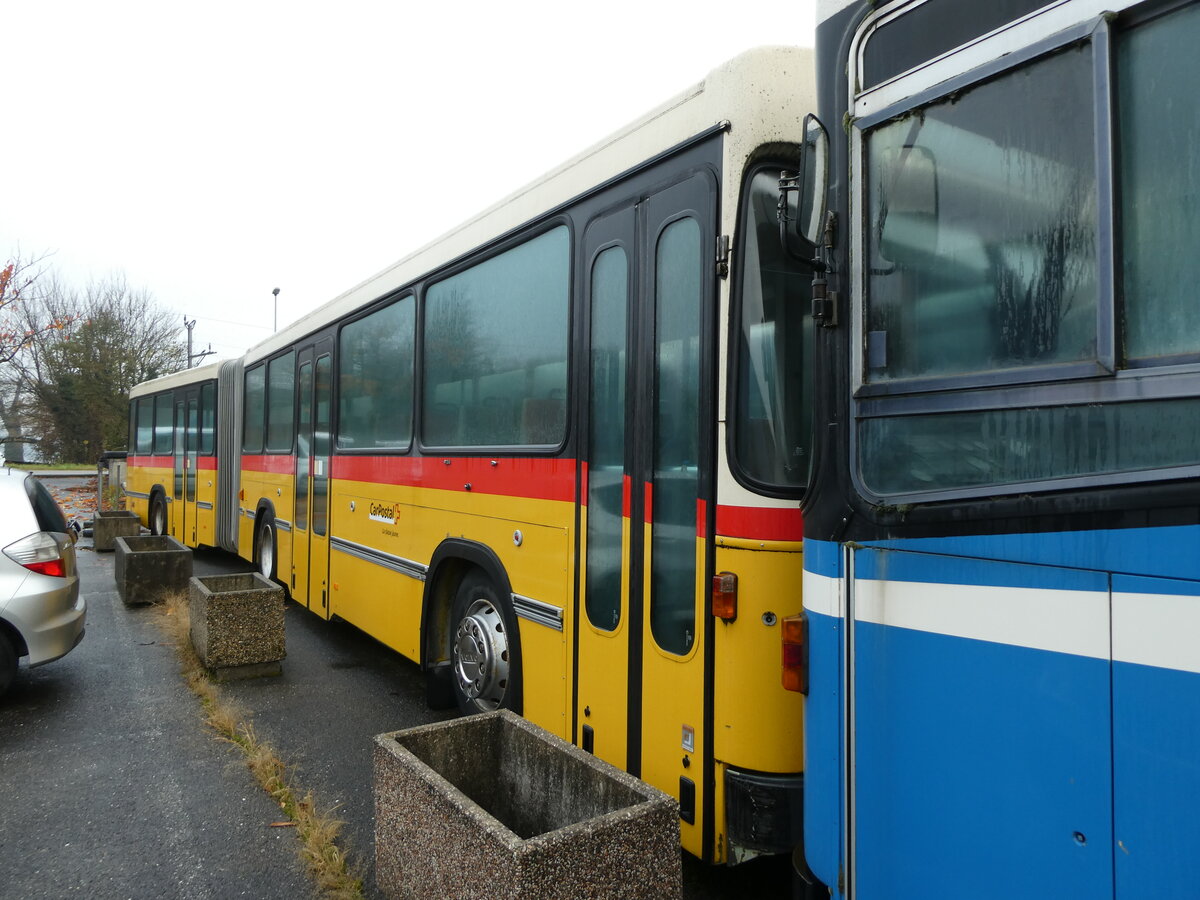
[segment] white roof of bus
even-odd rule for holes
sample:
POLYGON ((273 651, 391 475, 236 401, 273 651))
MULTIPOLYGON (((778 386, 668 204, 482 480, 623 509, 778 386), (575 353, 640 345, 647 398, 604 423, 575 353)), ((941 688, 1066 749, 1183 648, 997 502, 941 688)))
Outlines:
POLYGON ((203 381, 217 379, 219 367, 227 360, 220 360, 198 367, 184 370, 141 383, 130 390, 130 399, 151 394, 167 389, 195 384, 203 381))
MULTIPOLYGON (((247 365, 264 358, 309 333, 389 293, 489 241, 511 231, 583 193, 723 121, 732 122, 731 133, 744 153, 767 141, 798 141, 802 116, 814 106, 812 50, 794 47, 767 47, 749 50, 710 73, 707 78, 465 223, 351 289, 250 349, 245 358, 247 365)), ((740 180, 742 159, 736 160, 739 170, 727 176, 740 180)))

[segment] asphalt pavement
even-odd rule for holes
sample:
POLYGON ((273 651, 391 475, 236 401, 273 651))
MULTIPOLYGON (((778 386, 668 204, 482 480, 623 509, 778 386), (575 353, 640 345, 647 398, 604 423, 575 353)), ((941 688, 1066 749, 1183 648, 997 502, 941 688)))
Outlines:
MULTIPOLYGON (((115 590, 112 554, 94 553, 88 536, 78 542, 82 587, 88 603, 87 637, 69 656, 46 666, 22 671, 0 708, 0 898, 56 898, 76 895, 100 898, 299 898, 316 896, 300 864, 295 829, 272 827, 282 816, 278 806, 254 783, 237 749, 215 737, 202 723, 198 702, 182 682, 175 652, 157 628, 153 608, 125 608, 115 590)), ((371 742, 374 735, 449 718, 453 713, 427 709, 420 668, 344 622, 326 622, 289 601, 286 607, 287 654, 281 676, 223 684, 221 690, 248 711, 258 737, 268 741, 293 769, 292 783, 345 823, 338 842, 363 878, 366 898, 380 897, 374 882, 371 742)), ((685 899, 788 898, 788 866, 781 860, 757 860, 735 868, 708 867, 683 853, 685 899)), ((245 562, 219 551, 198 551, 193 561, 197 575, 247 570, 245 562)), ((86 490, 72 493, 70 479, 54 479, 49 487, 87 514, 86 490)))

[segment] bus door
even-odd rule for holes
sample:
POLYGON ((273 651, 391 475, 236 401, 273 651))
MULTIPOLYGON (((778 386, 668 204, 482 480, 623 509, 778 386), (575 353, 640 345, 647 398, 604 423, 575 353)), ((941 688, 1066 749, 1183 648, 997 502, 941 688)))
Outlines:
POLYGON ((173 470, 172 501, 169 505, 168 522, 168 533, 185 542, 185 520, 184 485, 186 466, 185 400, 183 390, 175 393, 174 404, 173 470))
POLYGON ((198 544, 197 507, 198 454, 200 442, 199 388, 188 389, 185 395, 185 437, 183 527, 182 533, 184 543, 193 547, 198 544))
POLYGON ((715 184, 709 175, 701 173, 592 222, 584 238, 591 347, 586 423, 582 597, 578 626, 578 690, 575 713, 577 743, 680 799, 683 846, 696 855, 704 854, 703 791, 712 759, 706 702, 707 672, 705 586, 710 563, 709 528, 712 458, 715 423, 712 370, 701 361, 713 359, 713 259, 705 250, 715 246, 715 184))
POLYGON ((331 432, 331 340, 324 340, 301 350, 298 355, 297 390, 298 407, 291 585, 292 598, 328 619, 329 492, 328 478, 331 432))
POLYGON ((199 443, 199 388, 189 388, 175 392, 174 410, 173 500, 169 516, 169 533, 188 546, 197 546, 197 502, 196 485, 199 443))
POLYGON ((1103 572, 871 548, 847 549, 849 572, 845 603, 854 627, 843 632, 843 657, 850 682, 843 692, 845 771, 855 773, 845 800, 849 898, 1009 897, 1015 877, 1046 897, 1112 897, 1114 865, 1112 690, 1109 575, 1103 572))

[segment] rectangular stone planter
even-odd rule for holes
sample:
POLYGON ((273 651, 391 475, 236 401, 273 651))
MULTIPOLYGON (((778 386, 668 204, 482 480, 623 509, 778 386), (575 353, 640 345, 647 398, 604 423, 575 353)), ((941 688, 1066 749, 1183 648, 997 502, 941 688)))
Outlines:
POLYGON ((283 589, 255 572, 234 574, 191 577, 189 585, 190 637, 202 664, 223 680, 278 675, 281 670, 280 662, 286 655, 283 589))
POLYGON ((97 511, 93 520, 93 543, 95 551, 113 551, 115 547, 115 538, 120 537, 140 536, 140 520, 134 511, 112 510, 110 511, 97 511))
POLYGON ((479 898, 679 898, 682 890, 677 801, 506 710, 376 736, 374 751, 376 883, 391 898, 467 897, 479 898))
POLYGON ((159 602, 169 593, 186 591, 192 571, 192 551, 172 537, 164 535, 117 537, 114 542, 115 552, 114 573, 118 591, 126 606, 142 605, 159 602))

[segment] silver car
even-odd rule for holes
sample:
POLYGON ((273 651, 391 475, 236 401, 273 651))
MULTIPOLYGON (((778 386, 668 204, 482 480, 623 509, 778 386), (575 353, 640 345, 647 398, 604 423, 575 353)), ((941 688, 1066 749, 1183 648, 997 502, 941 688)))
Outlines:
POLYGON ((86 614, 85 601, 80 595, 73 536, 60 509, 45 486, 31 474, 10 469, 0 469, 0 695, 4 694, 14 681, 20 658, 28 657, 28 666, 38 666, 61 658, 83 639, 86 614))

